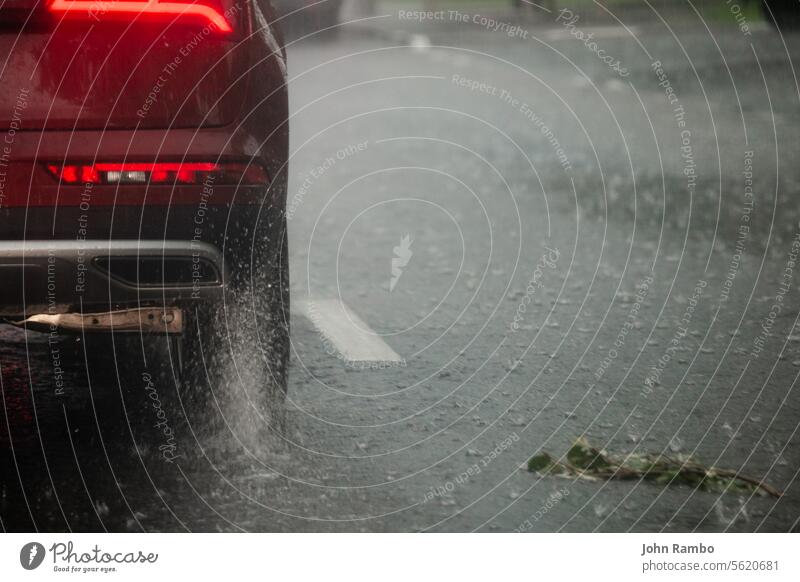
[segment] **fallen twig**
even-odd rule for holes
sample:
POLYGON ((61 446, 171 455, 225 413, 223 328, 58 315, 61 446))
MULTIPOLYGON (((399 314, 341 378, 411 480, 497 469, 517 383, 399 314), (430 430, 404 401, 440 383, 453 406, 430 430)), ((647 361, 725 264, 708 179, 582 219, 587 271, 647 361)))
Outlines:
POLYGON ((638 455, 630 454, 623 458, 611 457, 606 453, 593 447, 584 439, 580 437, 572 446, 563 458, 556 459, 544 451, 534 456, 528 461, 528 471, 544 474, 574 477, 590 480, 623 480, 642 479, 665 485, 680 484, 689 485, 700 490, 726 492, 762 492, 777 498, 782 497, 782 492, 759 479, 744 475, 737 471, 704 466, 693 458, 673 458, 657 453, 638 455))

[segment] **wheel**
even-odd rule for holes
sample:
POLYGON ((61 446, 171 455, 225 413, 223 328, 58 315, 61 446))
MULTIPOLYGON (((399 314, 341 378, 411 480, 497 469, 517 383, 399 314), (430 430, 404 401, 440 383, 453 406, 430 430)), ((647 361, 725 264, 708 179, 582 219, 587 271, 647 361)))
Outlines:
POLYGON ((269 239, 272 248, 262 255, 262 259, 255 258, 251 266, 252 278, 251 289, 258 334, 257 342, 263 365, 266 367, 269 396, 273 399, 282 401, 286 397, 287 390, 290 349, 290 290, 289 279, 288 234, 285 216, 281 215, 276 222, 282 226, 276 236, 269 239))
POLYGON ((253 232, 253 238, 262 242, 245 247, 251 252, 238 258, 239 265, 222 302, 191 305, 184 309, 185 321, 179 355, 184 396, 195 401, 205 400, 212 391, 220 395, 244 388, 250 401, 271 409, 279 407, 286 398, 290 347, 288 243, 285 217, 273 221, 266 219, 263 226, 270 232, 262 232, 260 224, 253 232))
POLYGON ((761 0, 762 11, 766 19, 771 25, 780 30, 796 29, 800 24, 800 2, 797 0, 761 0))
POLYGON ((184 331, 181 337, 176 338, 173 343, 175 358, 180 369, 180 380, 183 396, 193 403, 205 400, 205 396, 218 382, 215 366, 214 357, 218 349, 221 330, 218 324, 222 308, 222 304, 197 304, 184 307, 184 331))

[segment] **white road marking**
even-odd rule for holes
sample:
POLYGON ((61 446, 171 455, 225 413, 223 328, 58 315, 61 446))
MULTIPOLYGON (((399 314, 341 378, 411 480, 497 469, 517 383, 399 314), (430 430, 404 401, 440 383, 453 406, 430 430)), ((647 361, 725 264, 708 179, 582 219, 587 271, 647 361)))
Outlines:
MULTIPOLYGON (((584 32, 593 34, 593 38, 600 39, 630 38, 635 35, 639 32, 636 26, 628 26, 627 28, 620 26, 601 26, 587 28, 584 32)), ((540 36, 547 40, 552 41, 564 40, 574 38, 570 30, 561 28, 557 29, 554 28, 543 31, 540 36)))
POLYGON ((325 339, 329 341, 346 361, 361 362, 381 361, 386 362, 403 362, 402 358, 393 350, 352 311, 342 301, 335 299, 326 299, 322 300, 311 300, 298 302, 298 312, 308 319, 325 339))
POLYGON ((612 78, 605 81, 603 86, 605 90, 618 92, 627 90, 629 87, 629 85, 619 79, 612 78))
POLYGON ((422 34, 410 34, 408 44, 412 49, 419 51, 425 51, 431 47, 431 43, 429 39, 426 35, 422 34))

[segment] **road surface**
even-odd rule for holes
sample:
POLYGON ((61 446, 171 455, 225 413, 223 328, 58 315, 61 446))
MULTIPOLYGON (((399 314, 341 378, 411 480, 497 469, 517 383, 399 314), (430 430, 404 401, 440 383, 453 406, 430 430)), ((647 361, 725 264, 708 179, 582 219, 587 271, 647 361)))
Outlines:
POLYGON ((262 416, 250 408, 248 395, 259 383, 247 366, 257 355, 247 341, 232 344, 234 357, 219 359, 227 380, 211 396, 211 411, 200 414, 195 399, 177 399, 169 373, 129 374, 137 345, 119 344, 114 358, 100 339, 62 338, 55 352, 46 335, 1 330, 2 389, 7 401, 0 489, 0 524, 4 530, 135 531, 795 531, 799 525, 800 312, 798 86, 793 60, 800 54, 800 35, 779 35, 759 22, 746 34, 734 23, 701 23, 696 17, 616 23, 558 22, 557 15, 520 24, 464 8, 460 16, 427 23, 380 8, 375 20, 344 26, 336 38, 294 40, 288 49, 291 104, 291 183, 288 195, 293 300, 291 380, 284 419, 262 416), (528 473, 524 463, 539 450, 561 456, 580 435, 610 453, 661 452, 743 472, 784 491, 783 498, 712 492, 634 481, 593 482, 528 473))

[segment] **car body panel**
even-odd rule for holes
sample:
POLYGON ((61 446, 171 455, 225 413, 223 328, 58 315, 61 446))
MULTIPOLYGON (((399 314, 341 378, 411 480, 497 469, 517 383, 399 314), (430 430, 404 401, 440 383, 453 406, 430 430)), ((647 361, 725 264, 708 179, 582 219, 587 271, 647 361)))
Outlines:
MULTIPOLYGON (((0 127, 0 241, 46 241, 53 246, 115 241, 139 241, 145 245, 180 246, 188 253, 197 244, 209 244, 220 251, 226 286, 246 283, 258 267, 275 261, 279 241, 285 237, 286 166, 288 155, 288 110, 285 57, 279 32, 252 22, 270 23, 275 19, 267 1, 243 0, 240 7, 243 26, 230 38, 208 35, 173 67, 185 44, 202 29, 185 23, 173 29, 167 24, 133 27, 139 34, 125 41, 127 54, 108 53, 110 40, 120 29, 120 22, 98 23, 90 33, 75 23, 50 33, 50 44, 41 30, 29 33, 0 28, 0 45, 10 52, 5 60, 0 56, 0 118, 6 121, 0 127), (182 162, 193 161, 257 163, 265 169, 269 182, 260 186, 214 185, 210 194, 202 184, 64 184, 46 170, 47 164, 86 162, 182 162), (144 116, 137 115, 167 65, 170 69, 168 80, 144 116), (59 45, 54 38, 69 30, 73 37, 59 45), (59 71, 68 73, 68 87, 58 81, 59 71), (31 77, 31 71, 42 67, 49 72, 31 77), (38 53, 40 65, 31 64, 38 53)), ((72 309, 99 310, 139 306, 138 302, 168 304, 187 299, 165 284, 160 295, 151 286, 145 294, 78 294, 66 283, 58 289, 58 304, 72 309)), ((27 316, 35 303, 6 293, 0 313, 27 316)), ((25 263, 25 254, 5 253, 6 264, 25 263)), ((105 290, 117 284, 95 272, 105 290)))

